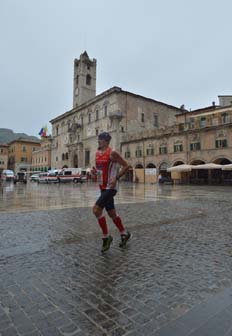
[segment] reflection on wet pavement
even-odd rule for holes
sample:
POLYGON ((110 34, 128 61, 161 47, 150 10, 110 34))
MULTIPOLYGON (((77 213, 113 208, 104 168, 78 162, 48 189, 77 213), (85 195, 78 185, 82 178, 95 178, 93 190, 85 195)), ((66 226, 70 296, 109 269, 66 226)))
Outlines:
MULTIPOLYGON (((54 184, 44 185, 33 183, 15 185, 10 183, 4 185, 3 192, 0 196, 0 212, 10 212, 38 210, 59 209, 79 207, 91 207, 94 203, 99 194, 98 186, 94 184, 85 184, 81 185, 77 184, 54 184)), ((164 199, 177 199, 202 198, 209 197, 212 199, 217 199, 219 194, 224 194, 226 200, 230 193, 230 187, 198 186, 182 186, 178 185, 174 186, 168 185, 158 185, 146 184, 148 185, 125 183, 120 183, 118 192, 115 198, 117 204, 130 203, 136 203, 141 202, 156 201, 164 199)))
POLYGON ((65 336, 104 336, 162 336, 187 335, 186 330, 192 330, 192 325, 200 327, 191 336, 205 335, 228 336, 232 334, 220 332, 206 333, 204 327, 204 322, 210 331, 214 330, 214 322, 226 331, 232 330, 232 256, 231 187, 197 186, 168 186, 131 184, 121 183, 116 198, 117 208, 126 226, 133 234, 133 239, 124 250, 119 248, 120 236, 111 220, 107 218, 110 231, 114 239, 110 250, 105 254, 100 253, 102 243, 100 230, 90 208, 98 195, 98 187, 92 184, 80 185, 69 184, 53 185, 39 185, 32 183, 25 185, 6 184, 0 202, 0 335, 29 336, 50 336, 54 335, 65 336))

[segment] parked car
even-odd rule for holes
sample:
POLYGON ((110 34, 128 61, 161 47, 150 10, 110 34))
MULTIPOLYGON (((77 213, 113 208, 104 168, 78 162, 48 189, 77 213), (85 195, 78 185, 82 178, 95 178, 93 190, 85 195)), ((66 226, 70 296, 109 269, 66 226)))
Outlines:
POLYGON ((36 181, 36 183, 39 179, 39 174, 32 174, 30 177, 30 181, 33 181, 31 182, 36 181))
POLYGON ((18 183, 16 182, 21 182, 25 184, 27 183, 27 176, 26 172, 20 171, 21 172, 17 172, 14 177, 14 184, 18 183))
POLYGON ((1 180, 6 181, 14 181, 14 172, 11 170, 6 169, 8 170, 3 170, 1 174, 1 180))
POLYGON ((50 173, 41 173, 39 174, 38 183, 54 183, 58 182, 58 179, 56 174, 50 173))

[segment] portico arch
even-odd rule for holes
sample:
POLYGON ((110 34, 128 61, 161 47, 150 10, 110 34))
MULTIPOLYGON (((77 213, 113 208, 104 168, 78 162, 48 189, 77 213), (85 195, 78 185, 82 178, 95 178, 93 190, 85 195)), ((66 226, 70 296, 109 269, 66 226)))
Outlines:
POLYGON ((143 169, 143 165, 141 163, 137 163, 139 164, 136 164, 135 169, 143 169))
POLYGON ((147 164, 146 168, 156 168, 156 166, 152 163, 148 163, 150 164, 147 164))
POLYGON ((137 163, 135 166, 135 170, 134 181, 136 182, 140 182, 144 183, 145 179, 145 170, 142 164, 141 163, 137 163))
POLYGON ((218 158, 213 161, 212 162, 216 164, 227 165, 225 164, 229 164, 232 162, 227 158, 223 157, 219 157, 221 158, 218 158))
POLYGON ((193 160, 189 163, 192 165, 198 165, 206 163, 204 161, 199 159, 194 159, 196 160, 193 160))
POLYGON ((173 165, 173 166, 177 166, 185 163, 182 161, 176 161, 173 165))
POLYGON ((171 177, 171 173, 169 172, 167 172, 167 168, 170 166, 169 163, 168 163, 164 161, 165 162, 162 162, 159 166, 159 175, 161 175, 163 177, 171 177))

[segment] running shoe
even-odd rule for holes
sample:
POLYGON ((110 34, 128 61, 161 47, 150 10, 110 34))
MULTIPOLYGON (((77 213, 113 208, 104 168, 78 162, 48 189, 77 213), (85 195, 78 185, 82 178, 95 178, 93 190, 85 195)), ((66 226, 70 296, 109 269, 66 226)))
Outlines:
POLYGON ((109 235, 108 237, 104 238, 102 238, 103 242, 103 244, 101 252, 105 252, 109 249, 111 244, 113 240, 113 237, 109 235))
POLYGON ((124 247, 125 247, 128 241, 132 238, 132 234, 129 232, 125 233, 127 234, 122 234, 121 237, 121 241, 119 245, 119 247, 123 248, 124 247))

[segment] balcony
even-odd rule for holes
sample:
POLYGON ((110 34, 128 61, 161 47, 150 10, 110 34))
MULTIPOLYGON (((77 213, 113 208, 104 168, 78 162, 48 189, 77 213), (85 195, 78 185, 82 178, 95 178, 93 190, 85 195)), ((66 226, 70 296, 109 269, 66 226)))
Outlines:
POLYGON ((118 110, 111 112, 109 112, 109 118, 112 119, 116 119, 121 120, 123 118, 123 114, 122 111, 118 110))
POLYGON ((83 127, 84 126, 78 123, 76 123, 72 124, 68 129, 69 134, 70 133, 74 133, 78 130, 82 129, 83 127))

